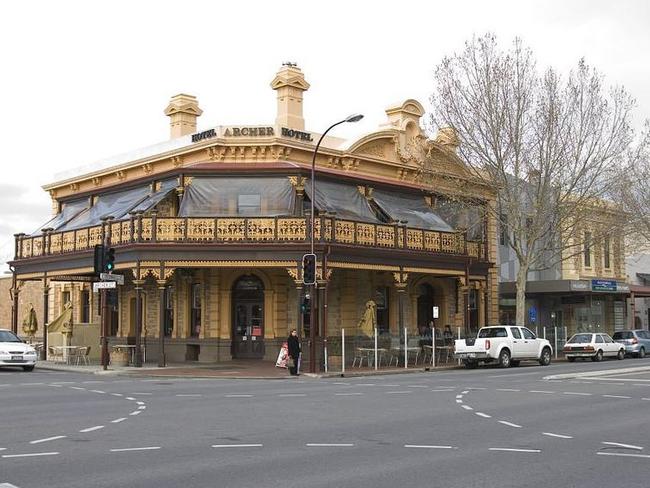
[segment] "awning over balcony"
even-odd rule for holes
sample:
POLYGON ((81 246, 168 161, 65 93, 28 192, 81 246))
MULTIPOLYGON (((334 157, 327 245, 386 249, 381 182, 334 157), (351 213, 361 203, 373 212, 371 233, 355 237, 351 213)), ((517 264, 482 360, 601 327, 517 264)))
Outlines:
POLYGON ((64 203, 63 203, 61 211, 49 221, 34 231, 33 235, 40 235, 42 229, 52 229, 56 231, 63 227, 71 220, 89 207, 89 198, 84 198, 64 203))
POLYGON ((145 200, 150 195, 150 184, 137 187, 112 193, 102 194, 96 197, 95 204, 86 210, 80 213, 66 224, 57 230, 70 230, 84 227, 97 225, 101 223, 101 219, 107 216, 112 216, 115 220, 120 219, 125 215, 133 208, 145 200))
POLYGON ((295 195, 292 185, 287 177, 194 177, 186 188, 179 208, 179 217, 257 216, 268 217, 293 215, 295 195))
MULTIPOLYGON (((317 179, 315 186, 316 197, 314 204, 317 210, 321 211, 336 212, 336 217, 342 219, 377 223, 381 222, 371 208, 367 200, 358 190, 357 186, 350 184, 346 184, 317 179)), ((305 192, 310 199, 311 197, 311 184, 309 179, 305 184, 305 192)))
POLYGON ((407 221, 407 226, 417 228, 428 230, 445 231, 450 232, 455 230, 449 225, 438 215, 433 210, 425 201, 424 196, 386 191, 386 190, 374 189, 372 196, 377 205, 389 216, 395 220, 407 221))
POLYGON ((158 191, 149 194, 147 198, 133 208, 128 211, 130 212, 135 212, 137 211, 146 212, 152 209, 172 192, 174 192, 177 185, 177 181, 176 177, 171 179, 160 181, 160 187, 158 191))

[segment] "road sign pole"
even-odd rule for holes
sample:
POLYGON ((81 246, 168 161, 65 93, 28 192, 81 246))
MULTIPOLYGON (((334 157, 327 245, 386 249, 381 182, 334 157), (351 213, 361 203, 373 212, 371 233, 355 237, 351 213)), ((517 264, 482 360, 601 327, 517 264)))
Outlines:
POLYGON ((108 342, 107 338, 108 320, 108 312, 109 310, 107 296, 107 291, 104 287, 101 290, 101 300, 102 304, 101 311, 101 359, 102 369, 107 371, 108 361, 108 342))

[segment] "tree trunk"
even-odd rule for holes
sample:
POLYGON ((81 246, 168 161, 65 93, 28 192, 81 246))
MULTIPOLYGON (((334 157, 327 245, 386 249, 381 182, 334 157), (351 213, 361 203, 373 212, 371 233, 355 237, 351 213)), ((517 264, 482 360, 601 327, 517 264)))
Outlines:
POLYGON ((526 324, 525 320, 526 308, 525 295, 528 270, 528 266, 523 266, 521 263, 517 274, 516 289, 516 325, 521 326, 525 326, 526 324))

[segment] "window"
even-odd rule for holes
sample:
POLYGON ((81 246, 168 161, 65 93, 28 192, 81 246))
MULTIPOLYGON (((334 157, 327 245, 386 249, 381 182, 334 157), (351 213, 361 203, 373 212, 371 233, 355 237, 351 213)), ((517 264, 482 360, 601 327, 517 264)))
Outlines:
POLYGON ((191 294, 190 331, 190 337, 198 337, 200 333, 201 321, 201 284, 196 283, 191 285, 191 294))
POLYGON ((524 339, 532 340, 537 338, 536 337, 535 334, 530 331, 529 329, 522 327, 521 330, 523 334, 524 339))
POLYGON ((506 328, 496 327, 494 328, 484 328, 479 331, 478 338, 490 338, 503 337, 507 337, 507 333, 506 328))
POLYGON ((584 267, 591 267, 591 232, 584 232, 584 246, 583 251, 584 263, 584 267))
POLYGON ((604 262, 604 268, 608 269, 611 268, 610 257, 610 240, 609 236, 608 236, 604 238, 603 248, 604 262))
POLYGON ((261 215, 261 194, 239 194, 238 197, 238 215, 261 215))
POLYGON ((380 334, 389 332, 389 294, 388 287, 383 286, 376 288, 375 293, 374 300, 376 304, 378 333, 380 334))
POLYGON ((173 329, 173 294, 174 290, 172 286, 165 287, 164 300, 164 307, 165 311, 164 318, 164 337, 171 337, 173 329))
POLYGON ((500 245, 506 245, 507 239, 507 215, 505 214, 500 214, 500 245))
POLYGON ((596 341, 594 342, 599 343, 603 343, 605 342, 602 335, 596 335, 596 341))
POLYGON ((62 301, 61 303, 62 307, 66 305, 65 304, 69 302, 71 297, 70 291, 63 291, 61 297, 62 295, 62 301))
POLYGON ((604 334, 606 335, 603 335, 604 341, 607 343, 612 343, 614 342, 612 338, 608 335, 604 334))
POLYGON ((80 296, 81 300, 80 323, 90 323, 90 290, 82 290, 80 296))
POLYGON ((519 329, 515 327, 511 327, 511 331, 514 338, 519 339, 521 339, 521 335, 519 329))

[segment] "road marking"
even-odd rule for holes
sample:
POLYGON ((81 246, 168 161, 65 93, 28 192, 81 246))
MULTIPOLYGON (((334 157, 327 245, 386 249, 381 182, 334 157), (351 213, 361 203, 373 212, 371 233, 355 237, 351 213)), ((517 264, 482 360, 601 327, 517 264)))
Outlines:
POLYGON ((79 390, 85 390, 85 388, 81 387, 73 386, 69 387, 72 389, 79 390))
POLYGON ((536 393, 551 394, 555 393, 554 391, 538 390, 531 390, 530 393, 536 393))
POLYGON ((457 449, 459 448, 453 446, 433 445, 407 445, 409 444, 403 446, 406 448, 411 448, 430 449, 457 449))
POLYGON ((450 392, 454 390, 450 389, 446 388, 448 389, 432 389, 431 392, 450 392))
POLYGON ((632 385, 635 386, 643 386, 645 387, 650 386, 650 385, 646 384, 642 384, 636 383, 632 385))
POLYGON ((610 395, 604 394, 603 397, 610 398, 626 399, 630 399, 633 398, 629 396, 615 395, 610 395))
POLYGON ((118 393, 111 393, 111 395, 118 397, 122 397, 125 395, 118 393))
POLYGON ((547 436, 560 438, 567 439, 572 439, 573 437, 571 436, 559 434, 556 434, 547 432, 543 432, 542 434, 547 436))
POLYGON ((469 390, 465 390, 461 392, 461 395, 457 395, 457 398, 462 398, 462 395, 468 394, 469 392, 469 390))
POLYGON ((22 383, 19 385, 24 386, 39 386, 44 385, 44 383, 40 383, 36 382, 37 383, 22 383))
POLYGON ((8 448, 0 448, 0 451, 3 451, 7 449, 8 448))
POLYGON ((381 386, 390 387, 401 387, 401 385, 399 384, 385 384, 381 386))
POLYGON ((485 390, 488 388, 480 387, 468 387, 468 390, 485 390))
POLYGON ((120 452, 133 451, 154 450, 158 450, 162 448, 159 446, 152 446, 150 447, 129 448, 114 449, 110 449, 110 452, 120 452))
POLYGON ((176 397, 200 397, 203 395, 201 394, 177 394, 176 397))
POLYGON ((0 488, 20 488, 12 484, 8 483, 0 483, 0 488))
POLYGON ((51 384, 47 386, 56 387, 63 387, 63 385, 59 384, 51 384))
MULTIPOLYGON (((134 392, 130 394, 134 395, 152 395, 152 393, 148 392, 134 392)), ((118 395, 121 396, 123 395, 118 395)))
POLYGON ((646 401, 650 401, 650 398, 642 398, 642 400, 646 401))
POLYGON ((96 393, 103 394, 107 393, 105 391, 97 390, 91 390, 89 391, 96 393))
POLYGON ((363 395, 363 393, 358 392, 355 392, 351 393, 336 393, 335 396, 346 396, 359 395, 363 395))
POLYGON ((375 386, 375 384, 373 383, 358 383, 355 385, 360 386, 375 386))
MULTIPOLYGON (((426 385, 406 385, 407 387, 414 388, 427 388, 430 386, 426 385)), ((384 386, 388 386, 390 385, 386 385, 384 386)), ((397 386, 399 386, 398 384, 397 386)))
POLYGON ((495 391, 510 392, 519 392, 522 390, 518 389, 502 388, 503 389, 498 389, 495 391))
POLYGON ((263 444, 222 444, 220 445, 213 445, 210 447, 215 448, 236 448, 263 447, 263 444))
POLYGON ((307 443, 306 446, 309 447, 352 447, 355 445, 351 443, 307 443))
POLYGON ((130 397, 126 397, 127 400, 132 401, 136 401, 136 398, 130 397))
POLYGON ((117 418, 119 419, 112 420, 111 423, 119 423, 124 421, 128 419, 126 418, 117 418))
POLYGON ((466 405, 461 405, 462 407, 463 408, 470 411, 474 409, 470 406, 466 405))
POLYGON ((350 385, 350 383, 344 382, 334 382, 331 384, 338 385, 350 385))
POLYGON ((91 384, 104 383, 103 381, 93 380, 91 381, 84 381, 81 383, 86 384, 91 384))
POLYGON ((523 426, 506 421, 499 420, 498 422, 504 425, 510 426, 516 428, 520 428, 523 426))
POLYGON ((138 410, 145 410, 146 408, 146 406, 144 405, 140 405, 139 407, 138 405, 138 410))
POLYGON ((51 385, 58 385, 73 384, 76 382, 72 381, 61 381, 59 382, 52 382, 51 385))
POLYGON ((589 396, 593 395, 591 393, 577 392, 563 392, 563 394, 568 395, 574 395, 585 396, 589 396))
POLYGON ((643 450, 644 448, 640 446, 619 443, 613 442, 602 442, 602 444, 632 449, 639 450, 643 450))
POLYGON ((38 453, 20 454, 6 455, 2 455, 2 458, 14 458, 28 457, 47 456, 59 455, 59 452, 44 452, 42 453, 38 453))
POLYGON ((251 394, 226 394, 228 395, 224 395, 228 398, 248 398, 254 396, 251 394))
POLYGON ((647 458, 650 458, 650 455, 637 454, 625 453, 617 453, 601 452, 597 452, 598 455, 614 456, 625 457, 647 458))
POLYGON ((460 399, 464 397, 462 396, 464 395, 460 394, 455 396, 457 397, 455 398, 460 399))
POLYGON ((307 395, 303 393, 289 393, 287 394, 280 394, 277 396, 282 397, 303 397, 307 395))
POLYGON ((81 433, 85 433, 94 431, 99 430, 104 428, 104 426, 103 425, 99 425, 97 426, 96 426, 80 430, 79 432, 81 433))
POLYGON ((413 392, 411 391, 388 391, 384 393, 387 394, 409 394, 413 392))
POLYGON ((137 401, 136 404, 139 405, 145 405, 145 403, 141 401, 137 401))
POLYGON ((133 412, 132 412, 128 415, 133 416, 134 416, 138 415, 143 412, 141 410, 137 410, 133 412))
POLYGON ((476 415, 480 416, 484 418, 491 418, 491 416, 487 414, 480 412, 476 412, 476 415))
POLYGON ((506 448, 489 448, 490 451, 499 451, 516 452, 535 453, 539 453, 542 451, 538 449, 526 449, 506 448))
POLYGON ((461 404, 463 403, 463 401, 459 399, 456 399, 456 403, 461 404))
POLYGON ((58 436, 55 436, 32 441, 28 442, 31 444, 37 444, 41 443, 55 440, 65 438, 68 436, 62 435, 58 436))

